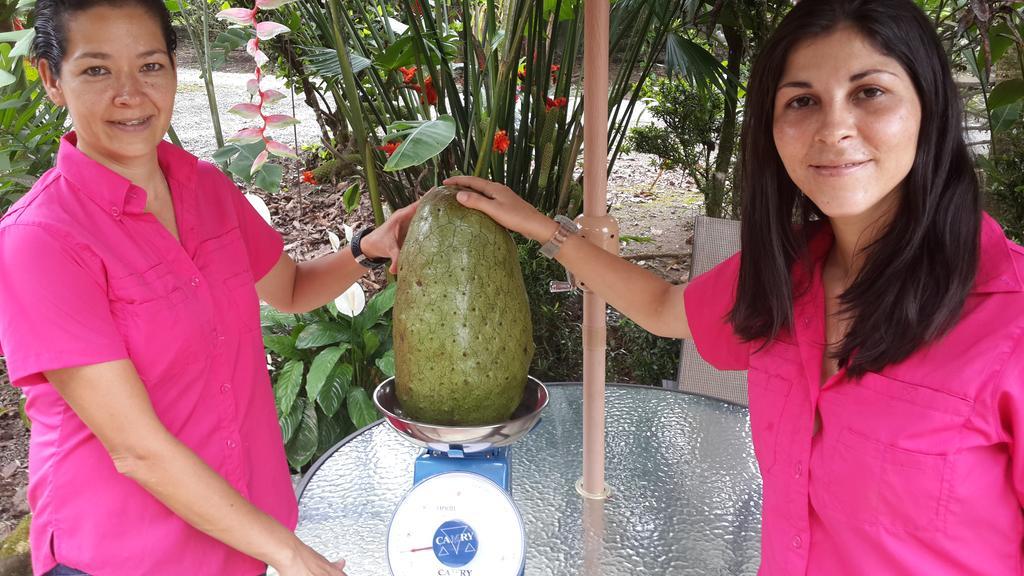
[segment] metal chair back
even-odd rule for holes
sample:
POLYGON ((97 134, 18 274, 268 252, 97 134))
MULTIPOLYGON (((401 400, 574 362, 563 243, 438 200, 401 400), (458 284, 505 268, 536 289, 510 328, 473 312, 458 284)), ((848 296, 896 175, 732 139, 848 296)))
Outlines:
MULTIPOLYGON (((701 358, 692 340, 683 340, 681 344, 679 369, 675 383, 676 388, 682 391, 713 398, 743 406, 748 406, 747 379, 746 371, 721 371, 716 369, 701 358)), ((697 276, 706 272, 740 250, 740 221, 701 216, 697 216, 695 220, 690 275, 691 280, 697 276)))

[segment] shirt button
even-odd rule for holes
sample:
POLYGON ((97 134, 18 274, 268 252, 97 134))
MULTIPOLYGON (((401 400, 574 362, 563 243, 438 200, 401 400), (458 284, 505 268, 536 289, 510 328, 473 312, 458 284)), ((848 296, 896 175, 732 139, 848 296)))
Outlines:
POLYGON ((228 393, 231 389, 230 385, 225 384, 220 387, 220 391, 223 393, 228 393))
POLYGON ((232 449, 236 448, 237 444, 234 440, 229 440, 226 442, 226 446, 231 449, 232 449))
POLYGON ((802 319, 802 323, 805 327, 809 325, 810 323, 810 318, 806 317, 803 317, 802 319))
POLYGON ((193 276, 191 280, 191 284, 195 287, 199 286, 200 282, 200 280, 199 276, 193 276))
POLYGON ((800 479, 799 478, 801 477, 802 473, 802 464, 798 461, 795 466, 794 473, 794 478, 800 479))
POLYGON ((798 549, 801 548, 802 544, 802 538, 799 536, 795 536, 792 541, 792 545, 794 549, 798 549))
POLYGON ((111 207, 110 212, 114 217, 119 217, 121 213, 119 208, 115 207, 111 207))

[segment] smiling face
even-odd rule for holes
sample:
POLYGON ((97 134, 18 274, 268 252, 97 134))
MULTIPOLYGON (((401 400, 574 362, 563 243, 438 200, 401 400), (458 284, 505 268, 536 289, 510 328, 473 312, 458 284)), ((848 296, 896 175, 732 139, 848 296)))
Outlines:
POLYGON ((66 50, 58 79, 54 76, 44 60, 40 60, 40 70, 48 95, 57 104, 68 108, 78 139, 78 148, 101 164, 124 166, 149 158, 155 158, 157 145, 168 129, 176 91, 176 74, 158 20, 142 8, 130 4, 121 6, 99 6, 69 15, 66 19, 66 50))
POLYGON ((854 28, 843 26, 828 34, 799 43, 790 53, 775 96, 773 134, 777 150, 790 177, 800 190, 830 219, 852 220, 869 223, 877 220, 898 203, 901 186, 914 163, 921 120, 921 104, 910 77, 898 62, 882 53, 854 28))

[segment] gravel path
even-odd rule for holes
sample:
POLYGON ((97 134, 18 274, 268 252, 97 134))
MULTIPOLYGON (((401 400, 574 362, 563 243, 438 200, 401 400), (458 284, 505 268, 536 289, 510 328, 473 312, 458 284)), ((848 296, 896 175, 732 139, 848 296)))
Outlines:
MULTIPOLYGON (((178 68, 178 88, 172 121, 172 125, 184 148, 204 160, 210 160, 217 147, 204 83, 198 69, 178 68)), ((223 136, 227 138, 243 128, 253 126, 253 122, 227 112, 231 107, 240 102, 249 102, 249 95, 246 89, 246 82, 253 77, 251 73, 227 72, 215 72, 213 76, 223 136)), ((301 100, 301 93, 295 100, 295 116, 301 121, 296 127, 299 146, 319 141, 320 131, 313 111, 301 100)), ((269 113, 292 115, 291 98, 286 98, 263 109, 269 113)), ((289 92, 282 79, 268 75, 263 77, 261 87, 265 90, 270 88, 277 89, 288 96, 289 92)), ((274 138, 292 146, 296 146, 295 133, 290 127, 270 133, 274 138)))

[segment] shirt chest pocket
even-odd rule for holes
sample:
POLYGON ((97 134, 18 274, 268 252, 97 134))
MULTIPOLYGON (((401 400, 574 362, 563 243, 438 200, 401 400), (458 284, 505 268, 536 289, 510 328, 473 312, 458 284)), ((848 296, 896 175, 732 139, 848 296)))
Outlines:
POLYGON ((259 314, 259 299, 255 289, 255 281, 250 269, 249 257, 239 230, 235 228, 223 234, 200 244, 196 250, 195 263, 197 267, 209 283, 209 290, 214 303, 219 325, 226 329, 244 333, 259 331, 260 327, 259 314))
POLYGON ((190 293, 183 279, 177 277, 165 263, 159 263, 144 272, 109 280, 111 312, 124 337, 129 356, 144 383, 150 385, 178 373, 187 365, 201 360, 199 353, 204 347, 202 320, 194 293, 190 293))
POLYGON ((755 453, 762 475, 767 475, 774 467, 785 427, 784 414, 794 383, 800 380, 802 375, 800 362, 799 349, 794 345, 779 341, 775 341, 751 355, 748 376, 748 389, 751 430, 755 453))
POLYGON ((824 500, 832 510, 848 521, 902 531, 923 532, 942 531, 954 487, 949 482, 957 441, 973 406, 971 401, 940 390, 888 378, 878 374, 867 374, 861 380, 845 383, 822 397, 822 410, 826 429, 830 419, 838 425, 824 436, 827 487, 824 500), (837 418, 826 418, 829 412, 842 415, 837 418))

